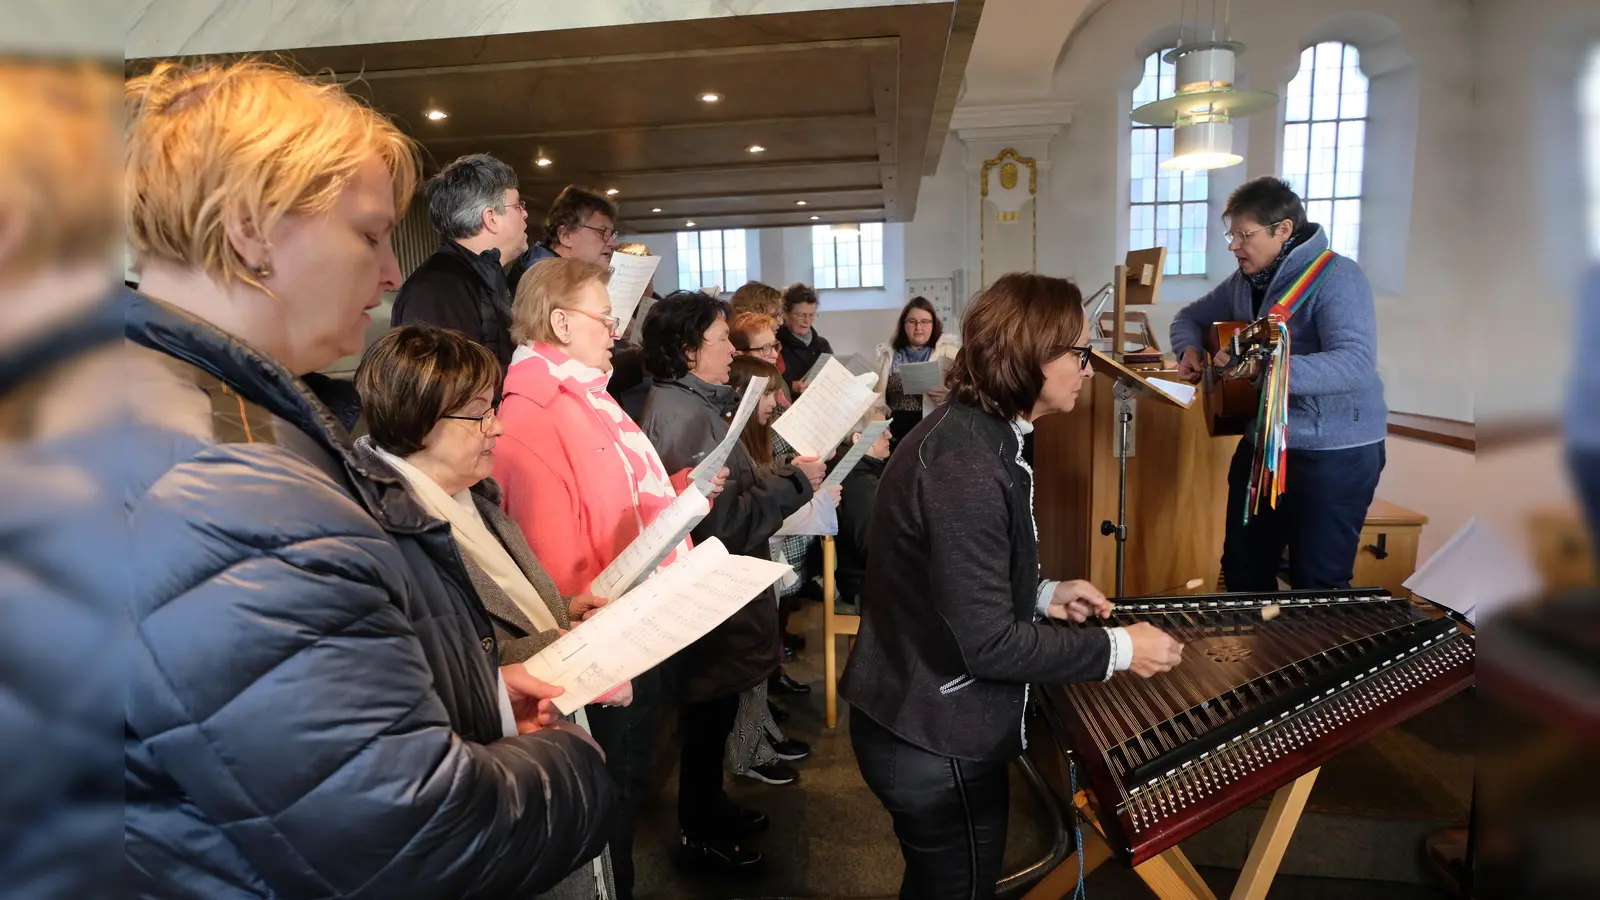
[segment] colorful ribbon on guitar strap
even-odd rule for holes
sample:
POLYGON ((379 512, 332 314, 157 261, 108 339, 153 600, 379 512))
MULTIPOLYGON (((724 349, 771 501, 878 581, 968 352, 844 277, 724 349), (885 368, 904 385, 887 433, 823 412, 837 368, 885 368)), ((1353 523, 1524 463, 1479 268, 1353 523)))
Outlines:
POLYGON ((1259 513, 1262 500, 1275 509, 1278 497, 1286 491, 1288 401, 1291 351, 1288 321, 1308 297, 1313 295, 1330 268, 1334 252, 1326 249, 1301 273, 1269 311, 1268 316, 1279 331, 1279 340, 1262 373, 1263 382, 1258 408, 1255 450, 1244 516, 1246 525, 1253 511, 1259 513))

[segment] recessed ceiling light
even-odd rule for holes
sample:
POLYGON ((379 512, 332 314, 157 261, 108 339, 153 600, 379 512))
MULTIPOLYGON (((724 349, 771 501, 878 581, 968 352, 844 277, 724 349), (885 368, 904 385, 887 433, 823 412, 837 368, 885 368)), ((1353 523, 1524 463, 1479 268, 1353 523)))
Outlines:
POLYGON ((752 144, 747 149, 748 152, 753 153, 760 153, 765 152, 766 148, 764 146, 757 144, 752 144))
POLYGON ((552 160, 544 156, 540 156, 535 161, 537 166, 542 167, 546 167, 552 165, 552 160))
POLYGON ((819 220, 820 217, 816 215, 812 215, 809 219, 814 221, 819 220))
POLYGON ((425 117, 432 121, 439 121, 448 118, 448 114, 442 110, 434 109, 425 111, 425 117))
POLYGON ((699 100, 704 103, 714 103, 719 102, 723 98, 721 94, 713 92, 705 92, 699 95, 699 100))
POLYGON ((803 206, 807 205, 807 200, 797 200, 796 203, 797 206, 803 206))
POLYGON ((695 227, 696 222, 692 221, 685 221, 685 227, 695 227))
POLYGON ((619 193, 618 189, 614 188, 610 188, 605 191, 607 196, 614 196, 619 193))
POLYGON ((651 210, 652 213, 661 213, 663 208, 656 207, 651 210))

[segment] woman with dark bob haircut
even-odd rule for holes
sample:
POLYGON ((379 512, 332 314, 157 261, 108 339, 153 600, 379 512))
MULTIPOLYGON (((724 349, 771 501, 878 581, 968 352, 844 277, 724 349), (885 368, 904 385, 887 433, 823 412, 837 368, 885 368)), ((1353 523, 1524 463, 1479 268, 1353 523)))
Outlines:
MULTIPOLYGON (((734 807, 723 789, 723 751, 738 712, 740 693, 763 683, 778 668, 780 653, 778 611, 774 595, 768 590, 677 656, 682 692, 678 815, 683 837, 678 862, 686 868, 733 873, 755 872, 762 854, 740 843, 768 827, 764 813, 734 807)), ((678 291, 657 302, 643 325, 644 350, 654 381, 639 424, 670 472, 694 466, 725 437, 738 397, 728 383, 734 349, 729 337, 729 304, 698 291, 678 291)), ((799 457, 790 463, 759 470, 744 447, 736 444, 728 460, 725 487, 713 502, 710 514, 691 532, 695 542, 717 537, 732 554, 769 558, 768 542, 789 515, 807 505, 826 470, 817 457, 799 457)))
POLYGON ((992 898, 1003 862, 1008 808, 1007 762, 1021 752, 1027 684, 1100 681, 1125 668, 1147 677, 1178 664, 1182 645, 1149 624, 1099 630, 1063 629, 1039 622, 1045 616, 1076 621, 1111 612, 1107 599, 1089 582, 1040 580, 1032 508, 1032 472, 1021 456, 1023 438, 1040 416, 1072 410, 1080 387, 1092 376, 1081 294, 1071 281, 1032 274, 1006 274, 975 300, 963 323, 963 344, 948 374, 949 402, 919 422, 888 462, 876 496, 858 642, 839 686, 851 706, 850 736, 861 774, 893 818, 906 866, 901 898, 992 898))
MULTIPOLYGON (((588 610, 599 604, 588 596, 565 599, 533 553, 516 523, 501 508, 501 490, 491 477, 496 442, 503 433, 494 399, 501 385, 501 365, 491 352, 455 330, 408 324, 389 331, 366 351, 354 377, 369 430, 355 445, 356 456, 370 472, 402 483, 421 513, 413 527, 444 539, 431 542, 428 558, 441 573, 437 583, 458 594, 456 607, 494 629, 500 664, 517 673, 520 664, 553 641, 574 623, 573 609, 588 610)), ((557 889, 562 897, 602 897, 593 867, 581 866, 557 889)), ((550 727, 570 729, 594 745, 583 710, 578 711, 576 723, 556 719, 550 727)), ((631 703, 631 686, 625 683, 599 702, 615 705, 631 703)), ((502 726, 507 734, 517 734, 503 689, 500 699, 502 726)), ((582 814, 609 820, 613 805, 608 795, 604 805, 593 804, 582 814)), ((612 879, 610 853, 602 853, 601 879, 612 879)))

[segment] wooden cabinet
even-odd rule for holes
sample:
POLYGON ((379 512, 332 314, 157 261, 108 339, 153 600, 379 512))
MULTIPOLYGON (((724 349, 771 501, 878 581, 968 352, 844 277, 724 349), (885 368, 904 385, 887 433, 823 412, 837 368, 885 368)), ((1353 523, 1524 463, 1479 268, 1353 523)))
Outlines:
POLYGON ((1421 532, 1428 519, 1422 514, 1382 499, 1375 499, 1368 512, 1362 531, 1351 584, 1355 587, 1383 586, 1395 597, 1409 597, 1410 593, 1402 584, 1416 569, 1418 548, 1421 532))

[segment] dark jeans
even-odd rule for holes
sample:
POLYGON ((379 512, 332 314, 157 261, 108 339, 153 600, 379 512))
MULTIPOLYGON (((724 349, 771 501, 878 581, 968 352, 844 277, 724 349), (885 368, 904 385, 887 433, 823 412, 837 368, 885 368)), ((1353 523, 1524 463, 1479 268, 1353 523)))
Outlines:
POLYGON ((627 707, 588 706, 587 712, 593 736, 605 752, 608 769, 619 790, 618 809, 608 840, 612 858, 613 871, 619 900, 632 900, 635 874, 632 855, 638 810, 650 788, 658 719, 662 701, 660 671, 653 669, 633 679, 634 701, 627 707))
POLYGON ((1268 592, 1277 590, 1277 574, 1286 546, 1288 550, 1290 586, 1296 589, 1333 589, 1349 587, 1359 546, 1360 533, 1386 459, 1385 442, 1354 448, 1322 451, 1288 450, 1285 494, 1279 496, 1275 510, 1264 503, 1259 511, 1252 511, 1248 526, 1241 522, 1247 500, 1254 445, 1241 440, 1233 458, 1228 477, 1229 489, 1222 569, 1229 592, 1268 592))
POLYGON ((740 697, 736 694, 703 703, 684 702, 680 716, 680 738, 681 748, 679 774, 678 813, 680 828, 691 840, 709 840, 724 836, 723 829, 732 805, 724 789, 723 764, 726 742, 735 723, 740 697))
POLYGON ((994 897, 1003 866, 1009 802, 1008 771, 1006 761, 973 762, 936 755, 907 743, 853 708, 848 716, 852 744, 863 779, 891 815, 906 867, 899 895, 903 900, 977 900, 994 897))

